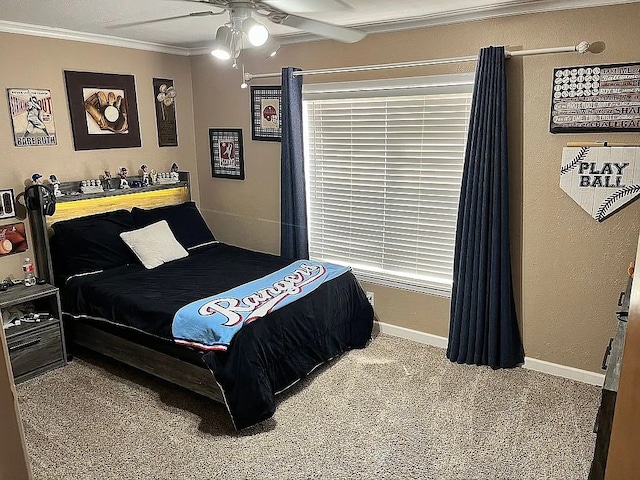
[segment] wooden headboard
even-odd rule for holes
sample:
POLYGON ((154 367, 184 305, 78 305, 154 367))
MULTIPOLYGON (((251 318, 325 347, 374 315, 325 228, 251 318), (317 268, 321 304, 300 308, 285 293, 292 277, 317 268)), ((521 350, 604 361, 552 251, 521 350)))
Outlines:
POLYGON ((46 216, 39 210, 29 211, 31 230, 36 257, 35 259, 38 276, 53 285, 54 281, 49 242, 49 237, 51 233, 51 227, 55 222, 122 209, 130 210, 135 206, 142 208, 151 208, 182 203, 191 200, 189 172, 179 172, 179 183, 153 185, 148 187, 121 189, 92 194, 70 194, 78 191, 79 182, 67 182, 61 184, 61 190, 65 195, 57 198, 55 213, 51 216, 46 216))

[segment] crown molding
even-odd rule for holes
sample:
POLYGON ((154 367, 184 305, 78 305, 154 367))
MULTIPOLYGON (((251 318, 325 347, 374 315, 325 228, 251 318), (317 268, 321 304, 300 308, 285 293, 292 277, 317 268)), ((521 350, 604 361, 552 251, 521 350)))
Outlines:
MULTIPOLYGON (((632 3, 638 3, 640 0, 521 0, 516 2, 508 1, 492 5, 431 14, 406 20, 396 20, 366 24, 353 25, 353 27, 367 33, 380 33, 467 22, 499 17, 603 6, 632 3)), ((0 20, 0 32, 28 35, 98 44, 186 56, 209 54, 210 47, 203 46, 188 48, 121 38, 104 35, 80 32, 69 30, 0 20)), ((282 45, 324 40, 316 35, 304 33, 273 36, 282 45)))
POLYGON ((164 53, 186 56, 190 56, 190 49, 161 44, 128 39, 104 35, 81 32, 58 28, 34 25, 0 20, 0 32, 34 36, 90 43, 164 53))
MULTIPOLYGON (((489 6, 462 9, 432 14, 408 19, 352 25, 350 26, 368 34, 389 32, 444 25, 468 22, 500 17, 557 11, 632 3, 636 3, 640 0, 521 0, 517 2, 507 1, 489 6)), ((323 38, 312 34, 304 33, 295 33, 278 36, 276 40, 283 45, 315 41, 323 38)))

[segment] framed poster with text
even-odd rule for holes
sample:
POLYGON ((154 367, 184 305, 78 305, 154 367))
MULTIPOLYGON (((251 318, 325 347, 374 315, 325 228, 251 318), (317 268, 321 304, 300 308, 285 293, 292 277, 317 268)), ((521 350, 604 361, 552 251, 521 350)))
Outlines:
POLYGON ((50 145, 56 145, 57 143, 53 112, 51 91, 43 89, 19 89, 11 88, 7 90, 14 137, 14 143, 15 147, 50 145))
POLYGON ((621 132, 640 131, 640 63, 568 67, 554 69, 550 125, 550 133, 621 132))
POLYGON ((167 79, 153 78, 153 86, 155 101, 156 122, 159 147, 178 146, 176 115, 176 92, 173 80, 167 79))

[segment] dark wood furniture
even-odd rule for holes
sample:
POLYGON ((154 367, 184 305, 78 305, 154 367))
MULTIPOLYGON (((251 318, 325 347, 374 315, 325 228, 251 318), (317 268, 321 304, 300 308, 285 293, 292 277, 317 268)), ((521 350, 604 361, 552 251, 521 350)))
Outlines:
POLYGON ((32 479, 30 464, 24 437, 23 425, 21 420, 16 391, 13 379, 8 350, 6 344, 4 330, 0 330, 0 432, 2 432, 2 448, 0 448, 0 479, 27 480, 32 479))
MULTIPOLYGON (((610 441, 605 480, 628 480, 640 478, 640 459, 638 455, 638 448, 640 442, 640 282, 635 282, 631 290, 627 327, 618 391, 610 441)), ((640 244, 636 256, 636 266, 640 266, 640 244)))
POLYGON ((15 384, 19 383, 52 369, 66 364, 66 350, 61 315, 59 292, 57 288, 49 284, 29 286, 16 285, 4 292, 0 293, 0 308, 6 308, 30 302, 34 303, 37 312, 49 314, 50 318, 36 322, 23 322, 19 325, 10 327, 5 331, 7 346, 10 358, 15 384))
POLYGON ((611 431, 616 403, 617 394, 619 386, 620 369, 622 364, 623 352, 627 327, 627 321, 629 301, 632 284, 632 277, 628 277, 626 291, 621 292, 618 304, 619 308, 616 313, 616 319, 617 323, 615 337, 611 338, 605 352, 602 367, 606 371, 601 396, 601 401, 593 431, 597 434, 593 459, 588 480, 603 480, 605 474, 608 457, 611 431))
MULTIPOLYGON (((58 221, 124 208, 129 210, 134 206, 148 208, 181 203, 191 199, 189 172, 179 172, 179 182, 174 184, 162 184, 141 188, 120 189, 92 194, 66 195, 58 199, 56 210, 53 216, 46 216, 40 211, 30 212, 30 223, 36 251, 36 264, 39 276, 53 283, 54 279, 49 242, 50 230, 51 225, 58 221)), ((209 370, 203 362, 201 367, 148 347, 142 346, 130 339, 101 330, 91 325, 75 321, 65 319, 65 331, 70 349, 76 346, 94 351, 220 402, 224 403, 222 393, 209 370)), ((61 184, 61 191, 67 193, 79 191, 80 182, 67 182, 61 184)))

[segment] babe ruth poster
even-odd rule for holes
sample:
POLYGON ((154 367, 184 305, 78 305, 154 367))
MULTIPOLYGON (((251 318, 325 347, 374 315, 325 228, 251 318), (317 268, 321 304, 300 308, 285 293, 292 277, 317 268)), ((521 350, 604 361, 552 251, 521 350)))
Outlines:
POLYGON ((563 152, 560 180, 560 187, 579 205, 597 221, 601 222, 633 200, 640 194, 640 147, 564 147, 563 152))
POLYGON ((8 89, 8 98, 14 136, 14 145, 18 147, 48 145, 57 145, 52 104, 51 90, 41 89, 8 89))

